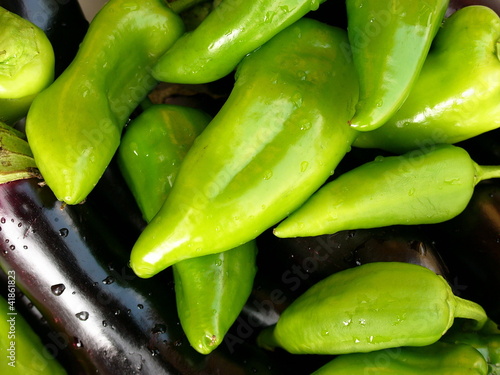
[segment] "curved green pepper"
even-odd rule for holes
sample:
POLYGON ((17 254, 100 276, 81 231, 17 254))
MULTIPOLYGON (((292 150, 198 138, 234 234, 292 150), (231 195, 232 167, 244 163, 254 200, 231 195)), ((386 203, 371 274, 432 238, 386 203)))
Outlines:
POLYGON ((486 314, 480 305, 454 295, 450 287, 443 277, 422 266, 403 262, 376 262, 362 265, 333 274, 314 285, 284 310, 277 323, 264 329, 258 336, 258 344, 262 347, 269 349, 280 347, 291 353, 302 354, 342 354, 371 351, 402 346, 424 346, 437 342, 452 325, 455 318, 468 318, 476 321, 476 329, 480 329, 487 320, 486 314))
POLYGON ((489 374, 487 365, 484 359, 476 349, 466 344, 453 344, 438 342, 431 345, 420 347, 404 347, 393 349, 387 349, 366 353, 357 353, 340 355, 316 371, 311 375, 356 375, 379 374, 412 375, 430 374, 435 375, 485 375, 489 374))
POLYGON ((26 115, 31 104, 36 95, 48 86, 54 80, 55 58, 53 48, 48 38, 40 28, 19 16, 0 7, 0 120, 12 124, 26 115))
POLYGON ((369 131, 380 127, 403 103, 420 72, 429 50, 431 43, 441 24, 448 6, 449 0, 428 0, 424 1, 406 0, 347 0, 348 34, 352 49, 353 62, 359 75, 360 97, 354 117, 350 120, 351 126, 361 131, 369 131))
POLYGON ((27 116, 26 132, 37 164, 45 180, 58 199, 70 204, 75 204, 84 200, 98 181, 111 160, 119 144, 122 130, 131 113, 157 83, 149 72, 158 59, 185 30, 181 19, 161 0, 132 1, 128 0, 110 0, 94 18, 75 58, 67 69, 49 87, 36 97, 27 116))
POLYGON ((468 6, 457 11, 446 20, 443 27, 438 33, 420 74, 407 99, 398 111, 381 127, 373 131, 361 133, 354 145, 358 147, 383 149, 398 153, 402 153, 417 148, 424 148, 434 144, 445 143, 452 144, 500 127, 500 17, 491 9, 484 6, 468 6))
MULTIPOLYGON (((251 292, 256 271, 255 265, 257 250, 255 241, 251 241, 241 246, 221 253, 189 259, 176 263, 173 268, 178 316, 182 326, 191 345, 202 354, 207 354, 217 348, 241 311, 251 292)), ((117 153, 120 168, 141 210, 146 221, 150 221, 159 210, 168 195, 178 172, 182 160, 196 138, 210 121, 210 116, 199 110, 193 108, 170 105, 154 105, 148 108, 128 125, 117 153)))
POLYGON ((307 13, 318 8, 325 0, 273 0, 257 1, 223 0, 203 21, 195 30, 185 33, 159 61, 153 71, 154 77, 161 81, 176 83, 204 83, 214 81, 227 75, 233 71, 244 56, 259 47, 279 32, 299 19, 307 13))
POLYGON ((439 145, 427 150, 416 150, 400 156, 379 157, 372 161, 346 172, 317 191, 305 204, 277 226, 274 230, 274 234, 279 237, 288 237, 305 236, 334 233, 341 230, 382 227, 392 225, 432 224, 446 221, 456 216, 464 210, 471 198, 476 184, 485 179, 500 177, 500 168, 495 166, 480 166, 472 160, 467 152, 462 148, 450 145, 439 145))
MULTIPOLYGON (((6 299, 0 296, 0 313, 2 317, 0 320, 0 346, 2 350, 2 359, 0 362, 0 373, 5 374, 34 375, 62 375, 67 373, 59 362, 53 358, 43 345, 40 339, 20 313, 17 312, 15 306, 15 299, 6 299)), ((9 280, 14 280, 14 274, 7 274, 9 280)), ((14 290, 9 281, 9 295, 11 290, 14 290)))
POLYGON ((244 59, 238 68, 235 85, 227 101, 187 153, 171 192, 159 213, 147 226, 132 249, 131 267, 139 277, 150 277, 180 260, 228 250, 253 239, 302 204, 331 174, 339 162, 348 151, 357 132, 348 126, 347 121, 353 113, 358 91, 355 71, 349 62, 342 47, 348 44, 345 31, 310 19, 301 19, 244 59))

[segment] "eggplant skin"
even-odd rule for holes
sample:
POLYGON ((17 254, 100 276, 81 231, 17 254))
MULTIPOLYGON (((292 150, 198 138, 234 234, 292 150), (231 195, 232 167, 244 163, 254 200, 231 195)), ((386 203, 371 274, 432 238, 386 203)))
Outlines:
POLYGON ((233 345, 234 341, 224 343, 207 356, 200 355, 189 344, 178 320, 172 274, 167 270, 148 280, 138 278, 127 264, 132 243, 140 230, 130 221, 123 220, 124 212, 135 212, 134 200, 117 192, 121 185, 114 185, 103 179, 107 186, 96 187, 96 192, 83 204, 67 207, 57 200, 47 186, 40 187, 36 179, 29 179, 0 184, 0 267, 4 273, 14 271, 18 288, 33 304, 50 330, 43 339, 49 352, 57 358, 63 352, 69 352, 70 374, 133 374, 138 373, 151 374, 206 375, 280 374, 292 373, 304 360, 279 356, 263 351, 237 332, 237 344, 233 345), (123 197, 123 211, 112 211, 112 205, 102 199, 101 191, 115 191, 117 197, 123 197), (108 222, 115 216, 119 225, 108 222))

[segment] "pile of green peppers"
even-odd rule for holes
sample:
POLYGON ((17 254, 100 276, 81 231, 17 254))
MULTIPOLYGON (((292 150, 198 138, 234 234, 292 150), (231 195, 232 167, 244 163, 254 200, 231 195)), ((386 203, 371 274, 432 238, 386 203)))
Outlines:
MULTIPOLYGON (((140 278, 150 278, 172 266, 179 319, 191 346, 204 355, 217 349, 244 307, 254 284, 258 251, 256 239, 270 228, 277 237, 309 237, 357 229, 401 225, 430 225, 451 220, 466 208, 478 183, 500 176, 500 166, 477 164, 458 143, 500 127, 500 16, 487 6, 470 5, 448 15, 448 0, 345 0, 346 28, 316 17, 326 0, 216 1, 208 15, 189 31, 182 14, 200 1, 109 0, 93 20, 73 62, 53 81, 53 53, 48 42, 13 33, 16 39, 0 30, 0 120, 12 125, 26 114, 25 127, 29 153, 16 155, 17 160, 29 159, 58 199, 69 205, 84 203, 114 157, 147 224, 130 251, 130 266, 140 278), (213 117, 195 107, 151 103, 147 97, 158 84, 204 85, 231 78, 231 91, 213 117), (11 80, 28 68, 11 69, 17 54, 10 51, 28 43, 39 44, 38 53, 20 60, 46 68, 26 73, 43 80, 33 93, 11 80), (336 169, 353 147, 379 149, 381 156, 337 176, 336 169)), ((446 279, 427 268, 414 264, 388 261, 365 264, 329 275, 288 306, 276 322, 260 332, 256 342, 262 349, 331 356, 332 360, 313 374, 363 374, 370 373, 419 374, 500 374, 499 330, 482 305, 456 295, 446 279)), ((23 31, 25 26, 17 23, 8 30, 23 31)), ((0 128, 3 145, 11 138, 0 128)), ((12 17, 0 7, 0 19, 12 17)), ((33 175, 9 176, 5 179, 25 178, 33 175)))

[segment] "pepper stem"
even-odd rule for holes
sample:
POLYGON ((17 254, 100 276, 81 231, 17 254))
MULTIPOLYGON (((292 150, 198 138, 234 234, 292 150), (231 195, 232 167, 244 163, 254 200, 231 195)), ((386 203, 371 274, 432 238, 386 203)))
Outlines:
POLYGON ((200 3, 207 1, 208 0, 174 0, 176 1, 168 2, 168 4, 172 10, 174 12, 178 14, 191 8, 200 3))
POLYGON ((456 303, 454 316, 457 318, 462 318, 471 319, 475 321, 475 325, 474 329, 480 330, 486 323, 488 321, 488 317, 484 309, 478 304, 472 301, 455 296, 455 301, 456 303))
POLYGON ((260 332, 257 338, 257 345, 262 348, 268 350, 273 351, 275 348, 280 346, 276 339, 274 335, 274 329, 275 325, 267 327, 265 329, 260 332))
POLYGON ((500 166, 491 165, 482 166, 484 165, 476 165, 476 184, 480 182, 481 181, 490 179, 495 178, 500 178, 500 166))

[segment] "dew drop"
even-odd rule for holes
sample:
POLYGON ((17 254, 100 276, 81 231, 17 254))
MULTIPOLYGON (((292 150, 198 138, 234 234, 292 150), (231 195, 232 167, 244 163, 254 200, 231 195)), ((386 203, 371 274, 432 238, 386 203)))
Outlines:
POLYGON ((111 284, 115 281, 114 277, 110 276, 107 277, 103 280, 102 281, 103 284, 107 285, 111 284))
POLYGON ((154 334, 156 334, 165 333, 167 329, 165 325, 163 324, 157 324, 152 328, 151 332, 154 334))
POLYGON ((15 250, 15 245, 11 245, 9 246, 10 250, 15 250))
POLYGON ((51 286, 51 290, 54 295, 59 296, 63 293, 66 288, 64 284, 56 284, 51 286))
POLYGON ((139 304, 137 305, 138 309, 142 309, 145 307, 141 304, 139 304))
POLYGON ((108 324, 106 320, 103 320, 102 322, 102 326, 105 327, 107 327, 108 324))
POLYGON ((5 224, 6 222, 6 220, 3 216, 0 220, 0 223, 5 224))
POLYGON ((217 259, 215 262, 215 265, 218 266, 222 266, 222 262, 223 263, 221 259, 217 259))
POLYGON ((80 312, 74 315, 78 318, 78 319, 82 321, 86 321, 89 317, 89 313, 85 311, 81 311, 83 312, 80 312))
POLYGON ((272 178, 273 174, 274 173, 270 170, 268 170, 264 175, 264 180, 268 180, 272 178))
POLYGON ((78 348, 82 348, 84 347, 83 343, 79 338, 75 337, 74 336, 73 345, 74 347, 78 348))
POLYGON ((69 230, 66 228, 61 228, 59 231, 59 235, 64 238, 68 236, 69 234, 69 230))
POLYGON ((301 172, 305 172, 308 168, 309 164, 309 162, 305 161, 303 161, 300 166, 300 170, 301 172))

